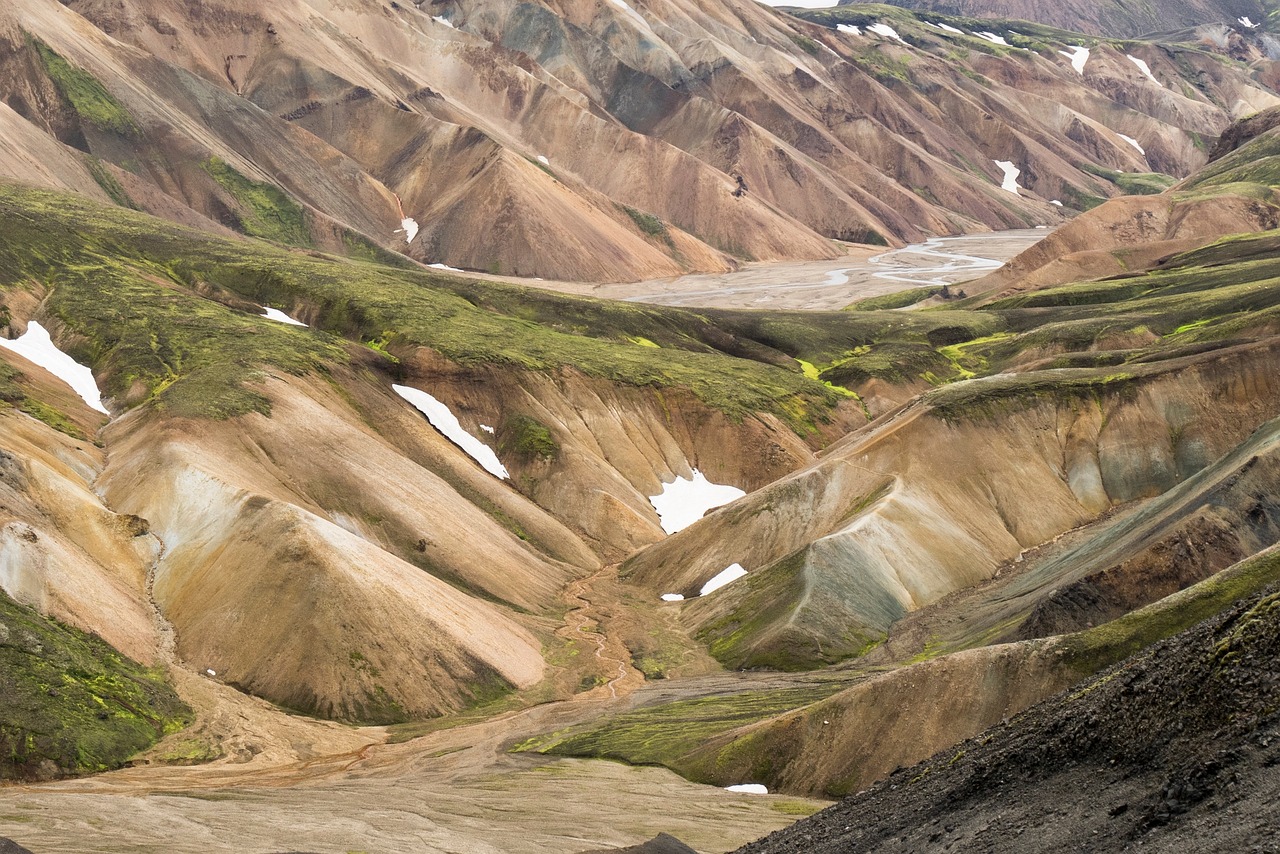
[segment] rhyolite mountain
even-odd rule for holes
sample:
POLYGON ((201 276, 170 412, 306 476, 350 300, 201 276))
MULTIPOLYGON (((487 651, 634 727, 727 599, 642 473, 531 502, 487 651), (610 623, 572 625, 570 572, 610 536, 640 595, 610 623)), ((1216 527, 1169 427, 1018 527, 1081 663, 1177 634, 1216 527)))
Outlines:
MULTIPOLYGON (((1154 33, 1168 33, 1205 27, 1225 36, 1228 28, 1244 35, 1261 35, 1267 32, 1277 11, 1276 4, 1267 0, 1154 0, 1138 3, 1121 0, 1068 0, 1064 2, 1046 3, 1033 0, 890 0, 891 4, 919 12, 937 12, 952 16, 980 19, 1015 20, 1038 22, 1097 36, 1132 38, 1154 33)), ((858 0, 844 0, 840 5, 864 5, 858 0)))
MULTIPOLYGON (((1080 71, 1062 52, 1087 44, 1082 35, 1028 24, 1001 31, 1005 46, 889 8, 819 10, 808 23, 754 4, 277 4, 33 1, 1 9, 0 315, 6 339, 38 332, 93 371, 107 414, 16 350, 0 347, 0 675, 2 774, 34 780, 142 764, 103 781, 166 811, 189 799, 243 817, 243 788, 268 771, 252 810, 294 785, 358 779, 368 804, 440 762, 485 760, 488 786, 499 770, 580 767, 553 757, 604 757, 670 768, 700 783, 759 782, 796 797, 852 794, 1029 709, 1050 725, 1072 709, 1054 696, 1121 664, 1181 632, 1179 672, 1200 673, 1206 643, 1229 658, 1228 687, 1267 680, 1280 523, 1280 133, 1267 58, 1227 58, 1212 45, 1093 40, 1080 71), (600 281, 841 253, 831 237, 886 241, 1048 222, 1061 227, 951 300, 931 288, 825 312, 686 309, 589 299, 420 263, 600 281), (696 474, 747 494, 668 536, 650 498, 696 474), (457 422, 437 429, 403 394, 427 391, 457 422), (454 728, 460 741, 425 751, 410 739, 454 728), (1016 164, 1021 191, 1005 191, 995 159, 1016 164), (701 590, 735 564, 746 574, 705 596, 701 590), (503 468, 478 466, 473 444, 483 444, 503 468)), ((39 809, 0 813, 0 832, 40 851, 76 837, 44 800, 39 809)), ((952 790, 929 788, 918 804, 943 815, 952 790)), ((1004 774, 1006 758, 974 750, 981 773, 1004 774)), ((83 791, 37 786, 21 798, 77 798, 83 791)), ((1076 755, 1067 741, 1044 754, 1045 768, 1076 755)), ((810 804, 782 800, 772 828, 810 804)), ((595 800, 631 798, 623 785, 595 800)))
POLYGON ((31 0, 0 9, 0 134, 6 142, 5 175, 134 207, 210 233, 228 229, 301 247, 368 255, 376 246, 431 263, 529 277, 614 281, 732 268, 743 261, 830 257, 831 239, 894 243, 940 234, 1047 224, 1138 186, 1157 189, 1141 172, 1183 177, 1206 160, 1208 144, 1233 120, 1276 103, 1272 62, 1259 50, 1235 64, 1214 44, 1099 44, 1081 74, 1061 52, 1082 42, 1074 32, 1045 31, 1007 47, 939 29, 893 7, 863 7, 898 36, 837 29, 837 16, 810 24, 750 1, 577 4, 490 2, 474 5, 289 0, 270 6, 234 0, 194 4, 165 0, 31 0), (1007 192, 998 160, 1021 169, 1020 192, 1007 192), (1125 54, 1145 59, 1154 77, 1146 78, 1125 54), (732 194, 740 175, 750 191, 732 194))

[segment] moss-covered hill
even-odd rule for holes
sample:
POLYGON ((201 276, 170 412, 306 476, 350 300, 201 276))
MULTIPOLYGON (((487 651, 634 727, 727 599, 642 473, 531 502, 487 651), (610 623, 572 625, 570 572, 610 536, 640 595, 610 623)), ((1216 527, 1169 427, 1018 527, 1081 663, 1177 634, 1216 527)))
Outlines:
POLYGON ((394 375, 394 356, 427 346, 459 364, 494 364, 519 370, 548 371, 570 368, 623 385, 688 389, 706 404, 739 418, 754 412, 774 413, 804 433, 849 395, 808 374, 798 359, 824 369, 877 349, 866 370, 896 377, 908 362, 946 374, 949 363, 936 352, 940 331, 947 342, 989 336, 1002 328, 992 314, 909 315, 871 312, 779 313, 770 315, 686 310, 608 302, 282 248, 265 243, 215 238, 131 212, 56 193, 0 184, 0 211, 6 239, 0 245, 0 289, 33 289, 46 296, 46 310, 63 322, 72 354, 95 367, 105 393, 126 407, 148 402, 178 414, 220 418, 269 408, 266 400, 243 384, 265 367, 301 374, 327 370, 369 347, 391 358, 373 361, 394 375), (282 306, 322 334, 262 321, 258 305, 282 306))
POLYGON ((146 668, 126 658, 101 639, 42 616, 17 603, 0 590, 0 725, 0 779, 30 779, 103 771, 118 767, 166 734, 182 728, 190 721, 191 711, 176 695, 160 671, 146 668))

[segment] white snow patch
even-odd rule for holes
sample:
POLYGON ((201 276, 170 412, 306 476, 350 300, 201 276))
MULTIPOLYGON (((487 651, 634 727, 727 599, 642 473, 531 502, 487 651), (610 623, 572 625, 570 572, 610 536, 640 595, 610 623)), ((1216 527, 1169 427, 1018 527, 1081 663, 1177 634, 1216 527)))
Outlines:
POLYGON ((447 19, 443 17, 439 16, 433 16, 432 20, 447 27, 451 28, 455 28, 453 24, 447 19))
POLYGON ((861 36, 862 34, 859 27, 852 25, 842 24, 837 24, 836 31, 843 33, 857 36, 861 36))
POLYGON ((1243 16, 1238 18, 1239 23, 1251 29, 1256 29, 1259 25, 1259 24, 1252 22, 1250 16, 1243 16))
POLYGON ((699 596, 705 596, 748 574, 747 570, 738 563, 734 563, 705 583, 700 590, 699 596))
POLYGON ((401 228, 396 233, 404 232, 406 236, 406 244, 411 243, 414 239, 419 231, 419 224, 412 218, 407 217, 401 220, 401 228))
POLYGON ((726 787, 726 790, 731 792, 751 794, 760 794, 764 795, 768 794, 768 790, 766 786, 759 784, 739 784, 726 787))
POLYGON ((1048 202, 1051 204, 1059 207, 1063 207, 1063 203, 1059 200, 1055 199, 1048 202))
POLYGON ((108 410, 102 405, 100 392, 90 368, 77 362, 54 345, 48 332, 41 324, 33 320, 28 322, 27 331, 16 340, 0 339, 0 346, 23 357, 48 371, 72 388, 90 408, 109 416, 108 410))
POLYGON ((1022 171, 1010 161, 1006 161, 994 160, 993 162, 1003 171, 1004 175, 1001 188, 1016 195, 1019 193, 1020 188, 1016 180, 1022 171))
POLYGON ((665 484, 660 494, 648 498, 658 514, 663 530, 669 535, 684 529, 698 520, 709 510, 731 502, 744 495, 745 491, 733 486, 710 483, 696 468, 691 479, 677 478, 673 483, 665 484))
POLYGON ((264 314, 261 316, 271 320, 289 325, 293 325, 307 328, 307 324, 297 320, 277 309, 269 307, 264 307, 264 314))
POLYGON ((544 155, 537 155, 537 160, 542 164, 546 166, 550 165, 549 159, 544 155))
POLYGON ((666 593, 661 595, 661 600, 668 602, 683 601, 685 597, 681 594, 675 593, 666 593))
POLYGON ((972 33, 974 35, 996 44, 1006 46, 1011 46, 1003 37, 992 32, 986 31, 972 33))
POLYGON ((955 34, 963 34, 963 30, 941 22, 931 24, 931 25, 944 31, 955 34))
POLYGON ((1158 85, 1163 86, 1158 79, 1154 77, 1148 64, 1143 60, 1135 56, 1126 54, 1127 58, 1134 63, 1145 76, 1158 85))
POLYGON ((487 471, 497 477, 506 479, 510 476, 493 450, 462 428, 457 418, 446 405, 424 391, 410 387, 392 384, 393 390, 404 399, 425 415, 434 428, 469 455, 487 471))
POLYGON ((1145 150, 1137 140, 1124 134, 1118 134, 1121 138, 1131 145, 1141 154, 1145 155, 1145 150))
POLYGON ((442 263, 434 263, 427 266, 431 268, 453 272, 466 272, 460 269, 442 263))
POLYGON ((906 43, 894 28, 881 22, 877 22, 866 26, 866 30, 882 37, 894 39, 905 45, 906 43))
POLYGON ((479 426, 481 430, 489 434, 495 434, 496 431, 494 427, 484 424, 480 424, 479 426))
POLYGON ((613 5, 623 11, 624 15, 632 20, 636 25, 645 30, 651 30, 650 26, 645 18, 623 0, 608 0, 613 5))
POLYGON ((1066 51, 1058 51, 1059 54, 1070 60, 1072 66, 1079 74, 1083 75, 1086 63, 1090 57, 1091 52, 1089 48, 1082 46, 1071 46, 1070 52, 1066 51))
POLYGON ((212 669, 206 669, 206 674, 211 677, 216 677, 216 673, 217 672, 212 669))

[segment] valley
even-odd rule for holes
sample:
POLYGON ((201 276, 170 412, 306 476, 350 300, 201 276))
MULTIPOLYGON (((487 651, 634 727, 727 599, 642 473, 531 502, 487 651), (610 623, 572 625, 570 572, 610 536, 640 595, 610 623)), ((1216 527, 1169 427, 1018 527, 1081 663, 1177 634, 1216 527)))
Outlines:
POLYGON ((0 843, 48 852, 672 852, 1072 850, 1088 844, 1222 851, 1261 839, 1276 793, 1280 505, 1280 56, 1269 6, 1163 3, 1167 33, 1114 4, 1073 3, 1038 22, 1005 20, 982 2, 937 9, 858 3, 788 12, 745 0, 479 1, 288 0, 267 10, 245 0, 26 0, 0 8, 0 843))

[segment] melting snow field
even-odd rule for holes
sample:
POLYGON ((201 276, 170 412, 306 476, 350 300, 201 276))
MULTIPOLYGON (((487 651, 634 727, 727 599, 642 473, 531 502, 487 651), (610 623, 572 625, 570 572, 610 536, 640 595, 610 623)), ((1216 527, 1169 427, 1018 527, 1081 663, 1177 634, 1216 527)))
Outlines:
POLYGON ((428 265, 430 268, 459 273, 466 272, 460 269, 450 266, 446 264, 437 262, 428 265))
POLYGON ((658 513, 663 530, 669 535, 684 529, 698 520, 709 510, 731 502, 744 495, 744 491, 736 487, 711 483, 695 468, 692 479, 677 478, 673 483, 665 484, 661 494, 649 497, 650 502, 658 513))
POLYGON ((410 387, 399 385, 393 385, 393 390, 417 409, 425 416, 434 428, 469 455, 487 471, 497 477, 507 479, 509 474, 492 449, 462 428, 457 418, 446 405, 424 391, 410 387))
POLYGON ((734 563, 706 582, 700 590, 699 596, 705 596, 748 574, 747 571, 738 563, 734 563))
POLYGON ((548 158, 544 155, 537 155, 537 160, 545 166, 549 166, 550 162, 548 158))
POLYGON ((683 601, 685 597, 681 594, 671 593, 661 594, 661 600, 663 601, 670 602, 683 601))
POLYGON ((23 357, 53 374, 73 389, 89 407, 101 413, 110 415, 108 411, 102 404, 100 392, 90 368, 77 362, 54 345, 47 330, 36 321, 29 321, 26 332, 16 340, 0 339, 0 346, 23 357))
POLYGON ((1135 56, 1126 54, 1127 58, 1135 64, 1144 75, 1157 85, 1163 86, 1158 79, 1154 77, 1147 63, 1143 60, 1135 56))
POLYGON ((453 24, 448 20, 440 16, 433 16, 432 20, 447 27, 451 28, 455 28, 453 24))
POLYGON ((1091 52, 1089 48, 1081 46, 1072 46, 1070 52, 1066 51, 1059 51, 1059 54, 1070 60, 1072 66, 1079 74, 1083 75, 1085 67, 1091 52))
POLYGON ((996 44, 1006 46, 1011 46, 1003 37, 988 31, 974 32, 973 35, 984 39, 996 44))
POLYGON ((277 309, 269 307, 264 307, 264 314, 261 316, 274 321, 289 325, 293 325, 307 328, 307 324, 297 320, 277 309))
POLYGON ((859 27, 841 23, 836 26, 837 31, 843 33, 858 36, 862 35, 859 27))
POLYGON ((1004 175, 1001 188, 1016 195, 1019 193, 1020 188, 1016 180, 1022 171, 1010 161, 1004 161, 994 160, 993 162, 1003 171, 1004 175))
POLYGON ((413 238, 417 237, 417 220, 410 217, 412 216, 406 216, 401 222, 399 229, 404 233, 404 242, 409 243, 413 243, 413 238))
POLYGON ((768 794, 768 790, 766 786, 759 784, 739 784, 726 787, 727 791, 740 793, 753 794, 768 794))
POLYGON ((955 34, 963 34, 963 30, 941 22, 935 23, 925 22, 938 29, 955 34))
POLYGON ((1063 203, 1059 200, 1055 199, 1054 200, 1050 200, 1049 204, 1059 207, 1063 207, 1063 203))
POLYGON ((1238 20, 1242 25, 1251 29, 1256 29, 1259 25, 1259 24, 1252 22, 1250 16, 1243 16, 1238 18, 1238 20))
POLYGON ((907 44, 901 37, 894 28, 886 24, 878 22, 866 26, 866 30, 882 37, 897 40, 903 44, 907 44))
POLYGON ((1118 134, 1121 138, 1131 145, 1141 154, 1145 155, 1145 150, 1137 140, 1124 134, 1118 134))

